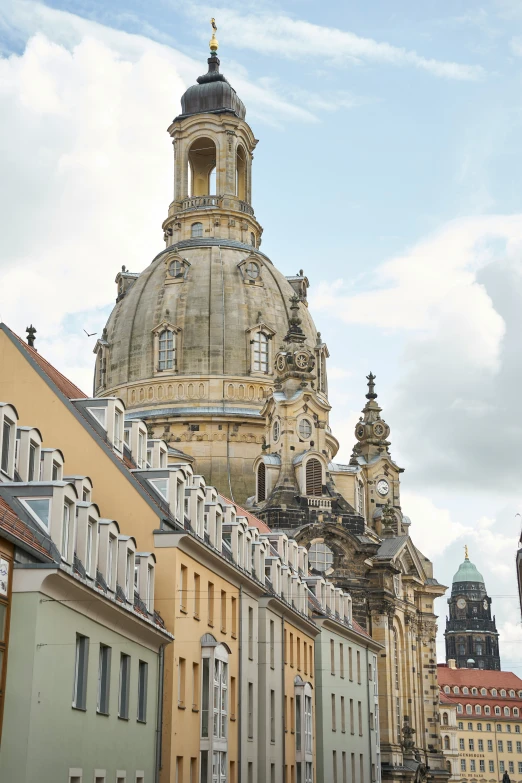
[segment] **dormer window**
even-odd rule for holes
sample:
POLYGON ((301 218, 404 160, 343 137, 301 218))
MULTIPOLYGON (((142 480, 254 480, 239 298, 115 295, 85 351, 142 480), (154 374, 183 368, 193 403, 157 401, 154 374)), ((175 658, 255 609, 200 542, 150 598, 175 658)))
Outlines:
POLYGON ((164 329, 159 335, 158 370, 162 371, 175 368, 175 337, 173 332, 168 329, 164 329))
POLYGON ((37 453, 37 445, 31 440, 29 447, 28 477, 28 481, 30 482, 35 480, 36 457, 37 453))
POLYGON ((149 479, 149 482, 153 487, 161 496, 163 499, 168 501, 168 478, 160 478, 158 479, 149 479))
POLYGON ((71 509, 73 505, 66 501, 65 500, 63 508, 62 530, 61 551, 62 560, 69 561, 69 547, 71 536, 71 509))
POLYGON ((8 475, 9 472, 9 460, 14 429, 14 423, 5 418, 3 422, 2 443, 2 453, 1 470, 8 475))
POLYGON ((47 531, 49 530, 50 514, 50 506, 51 502, 50 498, 20 498, 20 500, 24 506, 28 509, 34 519, 47 531))
POLYGON ((106 429, 106 407, 94 407, 92 408, 86 408, 89 412, 104 429, 106 429))
POLYGON ((93 554, 93 543, 94 523, 89 518, 87 528, 86 553, 85 568, 87 576, 92 576, 93 554))

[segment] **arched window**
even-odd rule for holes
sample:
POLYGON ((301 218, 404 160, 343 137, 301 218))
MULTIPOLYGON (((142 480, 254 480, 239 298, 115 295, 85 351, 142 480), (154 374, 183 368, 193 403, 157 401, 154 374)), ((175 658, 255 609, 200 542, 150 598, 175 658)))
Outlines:
POLYGON ((463 713, 463 708, 461 704, 458 704, 457 707, 457 712, 459 713, 463 713))
POLYGON ((470 694, 469 693, 469 690, 465 685, 462 689, 462 693, 466 695, 470 694))
POLYGON ((273 424, 273 430, 272 428, 273 438, 274 442, 277 442, 279 440, 280 432, 280 420, 276 419, 273 424))
POLYGON ((265 465, 262 461, 258 467, 257 476, 257 498, 259 502, 266 500, 266 469, 265 465))
POLYGON ((514 707, 513 710, 513 714, 515 717, 519 717, 519 709, 518 707, 514 707))
POLYGON ((250 244, 254 247, 256 246, 256 242, 255 235, 252 231, 250 234, 250 244))
POLYGON ((444 686, 444 692, 447 694, 451 693, 450 692, 450 687, 448 686, 444 686))
POLYGON ((468 704, 466 706, 466 713, 468 714, 472 714, 472 705, 468 704))
POLYGON ((254 333, 252 347, 253 345, 253 371, 260 372, 268 373, 269 367, 268 335, 261 330, 254 333))
POLYGON ((477 714, 481 714, 482 710, 482 707, 479 705, 475 705, 475 713, 477 714))
POLYGON ((489 705, 486 705, 484 708, 484 712, 486 715, 490 715, 491 713, 491 709, 489 705))
POLYGON ((478 695, 478 691, 476 687, 473 687, 471 690, 472 695, 478 695))
POLYGON ((314 458, 310 458, 306 464, 306 495, 313 496, 320 496, 322 493, 322 466, 318 459, 314 458))
POLYGON ((192 224, 191 229, 191 237, 194 238, 199 238, 203 237, 203 225, 201 222, 197 222, 192 224))
POLYGON ((446 713, 443 713, 443 725, 448 727, 449 723, 448 713, 444 712, 446 713))
POLYGON ((449 736, 446 735, 444 738, 444 749, 450 750, 450 740, 449 736))
POLYGON ((246 172, 247 168, 246 163, 246 156, 244 148, 240 145, 238 145, 236 153, 236 194, 240 200, 246 201, 246 172))
POLYGON ((193 197, 210 195, 215 187, 213 180, 213 174, 216 168, 216 145, 212 139, 206 137, 202 137, 193 142, 188 153, 189 173, 189 195, 193 197))
POLYGON ((485 688, 481 688, 481 695, 486 696, 487 696, 487 690, 485 688))
POLYGON ((299 421, 298 428, 298 432, 301 439, 306 440, 310 439, 312 432, 312 425, 309 419, 304 418, 299 421))
POLYGON ((491 691, 491 695, 493 696, 497 696, 497 691, 494 687, 491 691))
POLYGON ((501 697, 506 697, 506 693, 505 689, 501 689, 500 693, 501 697))
POLYGON ((324 573, 332 567, 334 559, 334 553, 324 542, 320 541, 311 544, 308 555, 309 563, 313 569, 319 572, 324 573))
POLYGON ((510 708, 506 706, 504 708, 504 715, 506 716, 510 716, 510 708))
POLYGON ((514 690, 510 690, 509 692, 509 696, 514 698, 515 696, 515 692, 514 690))
POLYGON ((495 706, 495 715, 501 715, 501 710, 499 706, 495 706))
POLYGON ((175 368, 175 334, 169 329, 165 329, 159 333, 158 362, 158 371, 166 370, 175 368))
POLYGON ((460 693, 459 692, 459 690, 458 686, 454 686, 453 691, 456 694, 460 693))

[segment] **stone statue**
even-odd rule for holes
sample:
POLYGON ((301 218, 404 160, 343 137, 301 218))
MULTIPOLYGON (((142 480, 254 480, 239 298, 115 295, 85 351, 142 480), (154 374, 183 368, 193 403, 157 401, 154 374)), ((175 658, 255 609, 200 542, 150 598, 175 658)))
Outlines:
POLYGON ((408 721, 405 721, 402 728, 402 732, 403 738, 401 743, 405 751, 406 750, 411 750, 415 747, 414 737, 415 733, 415 729, 411 727, 408 721))
POLYGON ((425 783, 428 779, 428 770, 425 764, 422 761, 417 768, 414 779, 414 783, 425 783))
POLYGON ((507 771, 505 771, 502 779, 502 783, 511 783, 510 777, 507 771))

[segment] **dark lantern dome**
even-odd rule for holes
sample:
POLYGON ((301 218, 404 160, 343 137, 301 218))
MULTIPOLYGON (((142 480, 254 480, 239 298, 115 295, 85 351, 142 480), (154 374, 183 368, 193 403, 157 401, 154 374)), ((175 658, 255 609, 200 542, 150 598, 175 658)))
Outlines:
POLYGON ((214 113, 231 112, 241 119, 245 119, 246 113, 245 106, 223 74, 219 72, 220 61, 216 54, 212 53, 207 62, 209 67, 208 73, 197 78, 197 84, 188 88, 181 98, 182 116, 187 116, 202 113, 214 113))

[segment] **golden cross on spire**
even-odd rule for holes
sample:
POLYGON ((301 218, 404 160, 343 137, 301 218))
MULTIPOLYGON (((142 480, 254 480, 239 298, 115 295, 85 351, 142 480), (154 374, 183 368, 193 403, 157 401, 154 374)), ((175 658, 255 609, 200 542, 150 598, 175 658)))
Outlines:
POLYGON ((465 553, 465 560, 468 560, 469 562, 468 547, 467 545, 464 545, 465 553))
POLYGON ((216 55, 218 48, 218 41, 216 37, 217 28, 214 17, 210 21, 212 28, 212 36, 209 43, 210 50, 212 55, 216 55))

